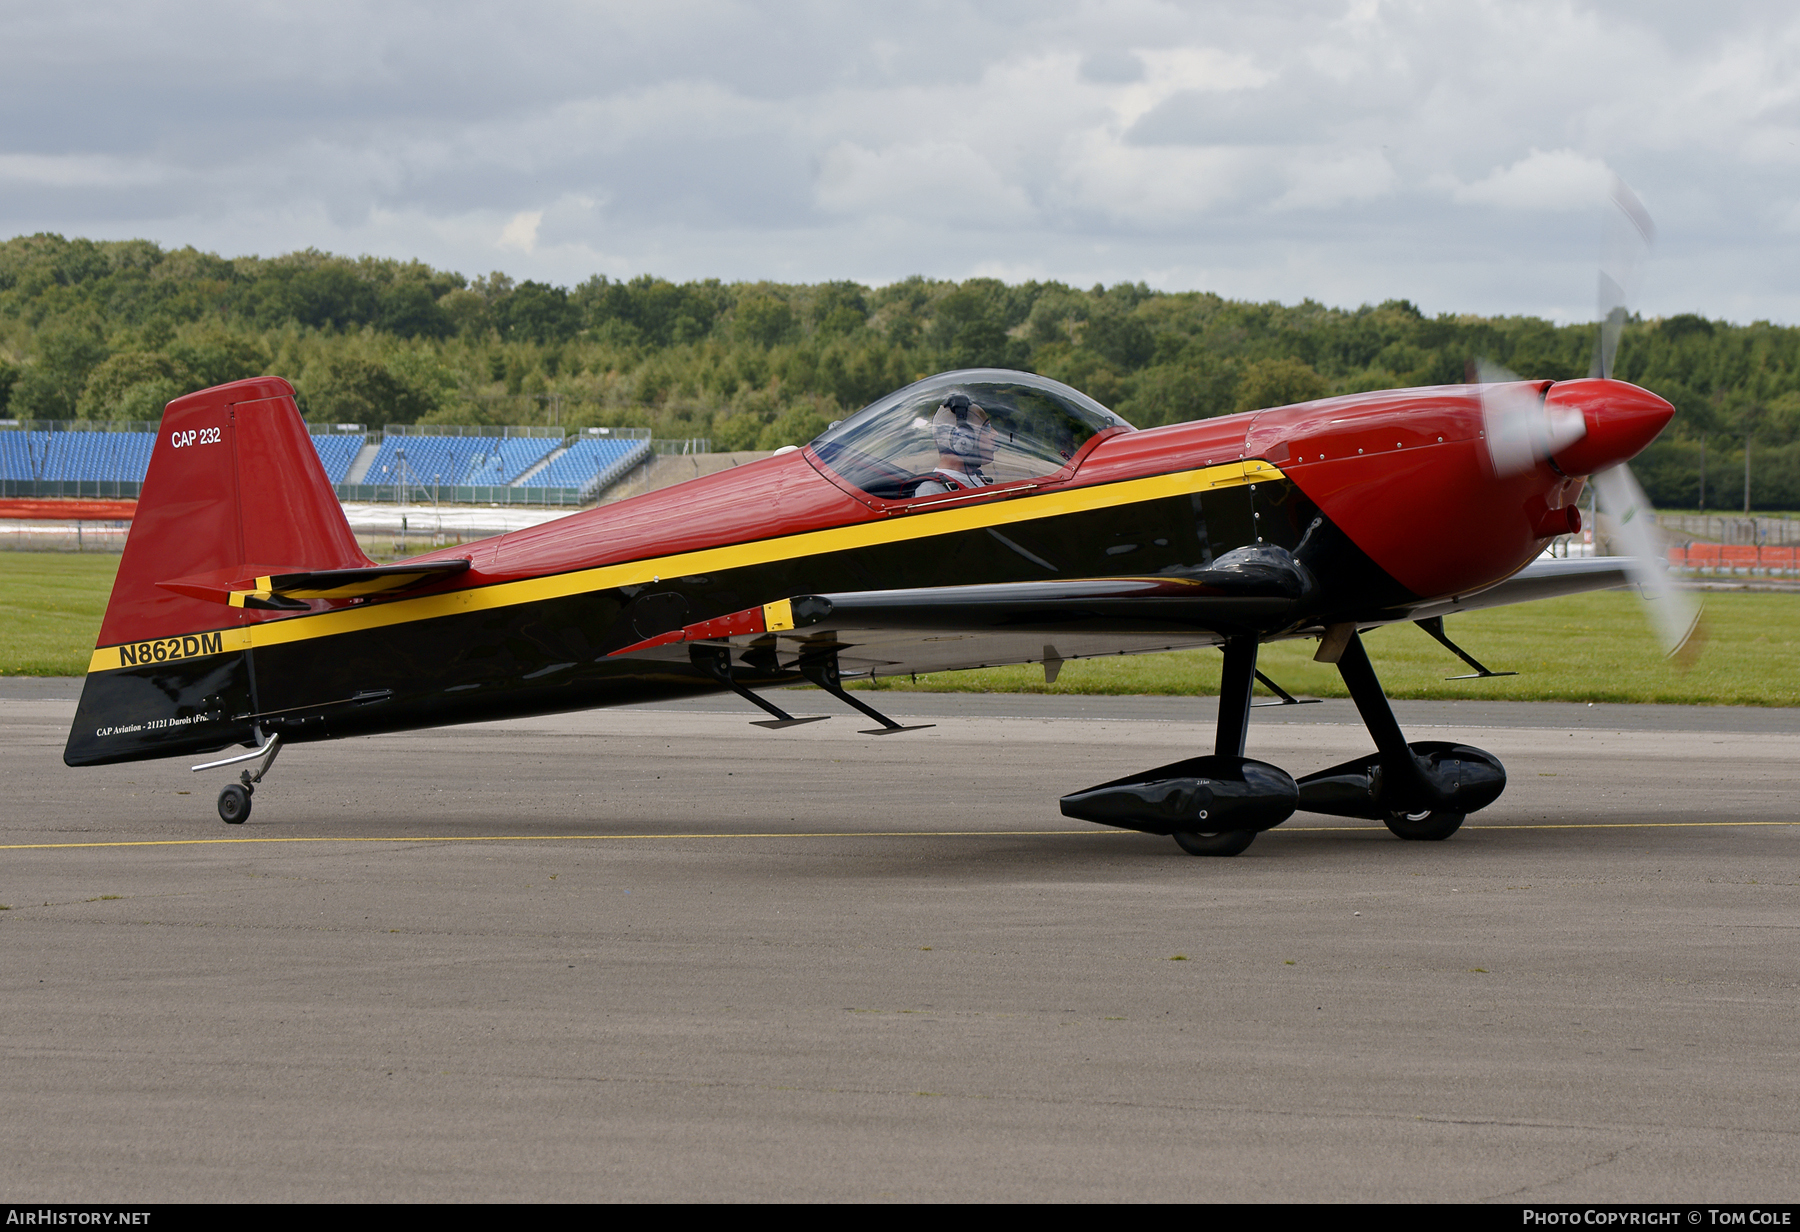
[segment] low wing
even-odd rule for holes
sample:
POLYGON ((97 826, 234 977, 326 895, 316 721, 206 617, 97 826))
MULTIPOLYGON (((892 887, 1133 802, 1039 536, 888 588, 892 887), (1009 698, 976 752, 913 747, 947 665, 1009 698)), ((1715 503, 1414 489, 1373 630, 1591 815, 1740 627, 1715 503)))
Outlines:
POLYGON ((1399 619, 1416 620, 1597 590, 1618 588, 1631 584, 1631 570, 1640 566, 1634 557, 1590 557, 1539 560, 1495 586, 1474 594, 1423 603, 1410 609, 1399 619))
POLYGON ((1309 594, 1310 581, 1288 561, 1257 561, 1182 575, 1068 580, 839 593, 794 597, 671 631, 616 652, 615 656, 687 662, 696 646, 732 646, 744 662, 769 671, 790 670, 804 657, 835 655, 842 675, 888 675, 1159 651, 1216 644, 1233 635, 1281 625, 1294 617, 1309 594))
MULTIPOLYGON (((772 674, 795 670, 803 658, 835 656, 843 676, 926 673, 1042 661, 1052 676, 1063 660, 1213 646, 1234 635, 1305 636, 1324 631, 1307 577, 1278 561, 1259 561, 1254 567, 1196 571, 1191 575, 1089 579, 853 592, 793 597, 675 629, 614 652, 613 657, 687 663, 701 647, 731 647, 744 664, 772 674)), ((1364 628, 1627 585, 1627 562, 1622 558, 1542 560, 1479 594, 1420 603, 1357 624, 1364 628)))

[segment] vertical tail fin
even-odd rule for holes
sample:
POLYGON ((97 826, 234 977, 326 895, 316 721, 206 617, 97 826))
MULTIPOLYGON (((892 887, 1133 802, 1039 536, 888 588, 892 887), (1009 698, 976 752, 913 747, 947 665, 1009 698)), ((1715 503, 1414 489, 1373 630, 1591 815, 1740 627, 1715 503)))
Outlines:
POLYGON ((213 575, 237 577, 315 569, 360 567, 371 564, 356 543, 285 380, 267 376, 215 387, 172 401, 165 411, 98 643, 101 648, 257 620, 255 614, 188 597, 158 585, 175 579, 213 575))
POLYGON ((167 405, 64 757, 69 765, 94 764, 222 747, 252 737, 249 723, 232 717, 254 713, 254 673, 243 628, 282 614, 237 607, 197 596, 231 589, 231 582, 273 574, 369 566, 348 525, 285 380, 267 376, 202 390, 167 405))

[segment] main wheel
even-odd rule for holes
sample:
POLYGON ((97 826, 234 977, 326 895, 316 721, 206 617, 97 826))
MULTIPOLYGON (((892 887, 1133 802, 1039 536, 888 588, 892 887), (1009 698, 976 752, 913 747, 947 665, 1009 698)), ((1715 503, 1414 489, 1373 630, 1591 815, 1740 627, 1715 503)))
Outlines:
POLYGON ((217 803, 219 815, 226 824, 242 824, 250 814, 251 808, 250 793, 245 786, 238 784, 230 784, 221 790, 217 803))
POLYGON ((1187 853, 1194 856, 1236 856, 1248 848, 1256 838, 1256 831, 1239 830, 1212 833, 1176 832, 1172 836, 1178 845, 1187 853))
POLYGON ((1430 841, 1440 841, 1446 839, 1456 832, 1465 819, 1466 813, 1425 810, 1411 813, 1389 812, 1384 822, 1392 833, 1405 840, 1430 841))

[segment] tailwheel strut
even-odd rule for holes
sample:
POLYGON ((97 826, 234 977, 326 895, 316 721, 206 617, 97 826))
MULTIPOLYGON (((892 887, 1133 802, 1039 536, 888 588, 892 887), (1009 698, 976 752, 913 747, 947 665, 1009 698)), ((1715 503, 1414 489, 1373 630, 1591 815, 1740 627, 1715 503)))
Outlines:
POLYGON ((250 752, 191 767, 194 772, 198 772, 261 759, 261 765, 253 772, 248 769, 240 771, 239 782, 228 785, 221 790, 217 799, 217 807, 220 818, 227 824, 242 824, 251 813, 251 801, 255 788, 272 766, 281 746, 281 738, 278 733, 266 738, 263 744, 250 752))

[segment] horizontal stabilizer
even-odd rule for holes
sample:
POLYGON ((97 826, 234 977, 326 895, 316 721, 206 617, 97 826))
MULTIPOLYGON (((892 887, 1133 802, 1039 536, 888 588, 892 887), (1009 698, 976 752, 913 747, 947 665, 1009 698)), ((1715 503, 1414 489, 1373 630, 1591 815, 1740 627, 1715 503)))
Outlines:
POLYGON ((417 589, 459 574, 471 566, 467 558, 444 561, 323 570, 300 570, 267 566, 249 569, 239 567, 156 583, 160 587, 191 597, 235 607, 269 610, 307 610, 309 600, 342 601, 417 589))

